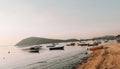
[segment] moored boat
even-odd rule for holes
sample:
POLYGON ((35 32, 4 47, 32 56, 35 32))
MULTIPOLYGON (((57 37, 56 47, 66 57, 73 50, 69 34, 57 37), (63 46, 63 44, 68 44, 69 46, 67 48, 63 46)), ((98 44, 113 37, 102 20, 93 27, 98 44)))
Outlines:
POLYGON ((71 44, 66 44, 66 46, 75 46, 75 43, 69 43, 71 44))
POLYGON ((40 47, 43 47, 41 46, 34 46, 36 47, 31 47, 29 48, 29 52, 34 52, 32 53, 36 52, 34 53, 39 53, 39 51, 40 47))
POLYGON ((88 44, 78 44, 78 46, 88 46, 88 44))
POLYGON ((64 46, 60 46, 62 47, 50 47, 49 50, 64 50, 64 46))

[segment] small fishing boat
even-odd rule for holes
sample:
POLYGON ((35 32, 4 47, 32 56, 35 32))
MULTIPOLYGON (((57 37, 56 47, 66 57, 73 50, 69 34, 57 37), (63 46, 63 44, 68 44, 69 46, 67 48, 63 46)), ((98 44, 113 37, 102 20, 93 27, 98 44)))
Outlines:
POLYGON ((49 50, 64 50, 64 46, 60 46, 62 47, 50 47, 49 50))
POLYGON ((88 46, 98 46, 100 44, 96 43, 92 43, 94 44, 88 44, 88 46))
POLYGON ((34 46, 36 47, 31 47, 29 48, 29 52, 38 53, 39 53, 39 51, 40 47, 43 47, 41 46, 34 46))
POLYGON ((78 44, 78 46, 88 46, 88 44, 78 44))
POLYGON ((66 44, 66 46, 75 46, 75 43, 69 43, 71 44, 66 44))

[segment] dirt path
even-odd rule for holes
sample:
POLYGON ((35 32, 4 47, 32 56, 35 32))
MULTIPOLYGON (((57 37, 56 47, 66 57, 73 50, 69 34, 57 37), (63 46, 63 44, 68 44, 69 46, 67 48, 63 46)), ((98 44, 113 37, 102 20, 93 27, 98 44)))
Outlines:
POLYGON ((110 48, 105 49, 102 49, 93 51, 93 52, 88 59, 86 63, 82 64, 78 69, 120 69, 120 44, 115 44, 113 45, 106 46, 110 48))

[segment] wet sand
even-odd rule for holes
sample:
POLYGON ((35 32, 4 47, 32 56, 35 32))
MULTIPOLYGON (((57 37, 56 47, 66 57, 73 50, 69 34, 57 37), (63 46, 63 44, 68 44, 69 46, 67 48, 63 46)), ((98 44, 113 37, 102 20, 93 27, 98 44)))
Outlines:
POLYGON ((94 50, 87 60, 86 63, 84 63, 77 68, 78 69, 120 69, 120 44, 112 44, 114 45, 103 46, 106 48, 101 49, 94 50), (107 48, 105 47, 109 47, 107 48))

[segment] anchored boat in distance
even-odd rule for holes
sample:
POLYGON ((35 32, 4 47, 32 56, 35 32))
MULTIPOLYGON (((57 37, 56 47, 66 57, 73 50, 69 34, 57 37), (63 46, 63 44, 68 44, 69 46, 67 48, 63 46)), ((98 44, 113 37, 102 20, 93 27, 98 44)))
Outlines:
POLYGON ((64 50, 64 46, 60 46, 62 47, 50 47, 49 50, 64 50))
POLYGON ((38 53, 39 53, 39 51, 42 46, 33 46, 35 47, 30 47, 29 50, 29 52, 38 53))

